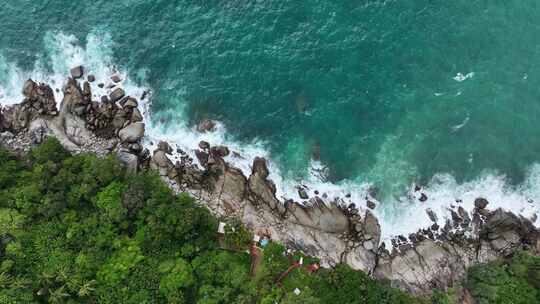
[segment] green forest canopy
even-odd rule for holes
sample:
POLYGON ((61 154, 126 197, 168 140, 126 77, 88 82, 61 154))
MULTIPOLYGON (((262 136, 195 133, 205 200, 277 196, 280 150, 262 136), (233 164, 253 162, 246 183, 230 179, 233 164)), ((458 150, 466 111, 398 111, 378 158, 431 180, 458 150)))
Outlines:
MULTIPOLYGON (((216 240, 217 219, 187 194, 176 195, 155 175, 149 172, 130 174, 111 156, 101 159, 89 154, 71 155, 54 139, 49 139, 21 159, 0 148, 0 303, 269 303, 452 303, 452 294, 437 293, 430 299, 414 298, 381 282, 374 281, 362 272, 353 271, 345 265, 339 265, 334 269, 322 269, 312 275, 304 268, 295 269, 278 285, 274 280, 291 265, 283 246, 272 242, 264 249, 263 260, 254 277, 250 276, 250 255, 242 250, 222 250, 216 240)), ((480 303, 539 303, 540 262, 538 258, 519 253, 511 262, 474 267, 469 274, 467 286, 480 303)), ((227 239, 236 248, 246 247, 250 239, 249 234, 238 222, 230 222, 238 227, 227 239)), ((305 261, 315 261, 307 256, 305 261)))

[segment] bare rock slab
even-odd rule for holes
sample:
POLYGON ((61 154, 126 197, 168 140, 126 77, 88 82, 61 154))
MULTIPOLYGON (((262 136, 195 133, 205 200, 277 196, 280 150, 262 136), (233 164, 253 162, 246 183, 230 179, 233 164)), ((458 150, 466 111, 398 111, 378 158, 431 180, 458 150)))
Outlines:
POLYGON ((139 141, 144 135, 145 129, 145 124, 140 122, 136 122, 136 123, 129 124, 129 125, 119 131, 119 138, 120 138, 122 142, 134 143, 139 141))
POLYGON ((110 97, 109 95, 111 101, 114 102, 115 102, 121 99, 125 96, 125 91, 121 88, 116 88, 112 93, 111 91, 110 97))
POLYGON ((83 66, 79 66, 75 67, 70 70, 71 76, 75 79, 81 78, 82 77, 84 73, 84 69, 83 66))

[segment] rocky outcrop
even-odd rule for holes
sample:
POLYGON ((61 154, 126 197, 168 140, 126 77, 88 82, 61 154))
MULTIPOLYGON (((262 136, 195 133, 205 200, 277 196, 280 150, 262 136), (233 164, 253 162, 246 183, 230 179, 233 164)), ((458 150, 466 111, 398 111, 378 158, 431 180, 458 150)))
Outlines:
POLYGON ((213 121, 209 119, 202 119, 197 126, 197 131, 202 133, 211 132, 215 131, 216 127, 216 123, 213 121))
POLYGON ((23 92, 24 100, 19 104, 0 108, 0 130, 4 131, 5 130, 15 133, 27 128, 33 120, 40 116, 53 116, 57 114, 56 103, 53 91, 49 85, 37 83, 29 79, 24 84, 22 94, 23 92))
POLYGON ((135 99, 128 96, 125 108, 106 99, 105 102, 93 101, 91 89, 89 82, 80 82, 75 79, 81 79, 85 69, 81 66, 71 70, 72 77, 68 78, 63 90, 63 98, 57 111, 53 91, 48 85, 37 83, 31 80, 27 80, 23 87, 24 100, 19 104, 2 107, 0 113, 0 132, 9 131, 14 137, 6 137, 4 144, 15 150, 27 150, 33 145, 38 144, 47 136, 55 136, 69 150, 75 152, 90 151, 102 155, 113 151, 118 153, 120 160, 132 169, 139 166, 140 157, 143 150, 139 142, 144 134, 144 126, 140 112, 136 107, 137 103, 135 99), (117 137, 121 130, 124 141, 119 146, 117 137))
POLYGON ((154 150, 153 156, 151 160, 151 167, 154 169, 158 171, 161 176, 167 176, 170 170, 172 170, 174 166, 167 156, 165 151, 160 150, 156 150, 155 152, 154 150))
POLYGON ((474 203, 476 208, 481 209, 482 209, 486 208, 489 203, 485 198, 477 198, 474 203))
POLYGON ((287 212, 291 222, 317 230, 332 233, 342 233, 348 231, 349 223, 349 219, 347 215, 339 206, 334 204, 328 205, 319 199, 315 198, 309 201, 309 205, 303 205, 293 202, 287 205, 287 212))
POLYGON ((136 172, 138 168, 139 163, 139 159, 137 155, 134 154, 128 149, 123 148, 117 151, 117 156, 120 162, 125 165, 128 170, 132 172, 136 172))
POLYGON ((111 101, 111 102, 115 102, 121 100, 125 95, 125 91, 121 88, 116 88, 110 95, 109 97, 111 101))
MULTIPOLYGON (((391 249, 381 242, 381 228, 377 219, 370 210, 378 206, 372 202, 367 204, 367 208, 358 209, 354 204, 347 205, 340 199, 329 202, 319 197, 316 190, 311 198, 304 187, 298 187, 301 203, 291 200, 281 201, 276 196, 276 186, 269 178, 267 159, 257 157, 253 161, 249 177, 224 159, 231 153, 228 148, 201 141, 194 152, 199 165, 188 155, 182 151, 173 159, 174 149, 166 142, 159 142, 155 151, 150 152, 141 143, 145 130, 137 99, 126 95, 125 91, 118 86, 108 95, 94 101, 89 82, 83 82, 84 70, 81 66, 68 80, 64 88, 60 110, 56 110, 56 103, 52 90, 49 86, 28 80, 24 85, 23 92, 25 97, 21 104, 0 108, 0 143, 13 150, 25 151, 48 136, 56 136, 68 150, 75 152, 93 152, 99 155, 115 153, 120 161, 131 171, 154 169, 174 190, 190 192, 220 218, 239 217, 246 226, 254 231, 266 231, 275 240, 291 248, 319 258, 322 266, 330 267, 339 263, 346 263, 355 269, 362 270, 380 279, 389 280, 391 284, 414 293, 428 293, 434 288, 445 289, 462 280, 469 266, 510 255, 517 250, 528 250, 535 254, 540 254, 540 238, 538 229, 528 220, 502 210, 488 210, 489 202, 481 197, 475 201, 475 210, 470 214, 461 207, 451 211, 451 218, 440 228, 438 215, 429 209, 425 211, 434 224, 408 236, 398 236, 391 240, 391 249)), ((201 132, 212 132, 217 123, 204 119, 196 128, 201 132)))
POLYGON ((436 288, 443 290, 461 281, 465 276, 467 268, 475 264, 489 262, 502 257, 506 257, 519 250, 527 250, 534 254, 540 254, 540 233, 529 220, 499 209, 493 211, 481 212, 487 206, 487 202, 474 211, 472 222, 463 226, 467 213, 457 214, 453 224, 450 224, 452 231, 443 231, 437 234, 420 232, 416 235, 416 243, 411 246, 394 247, 392 254, 386 250, 379 251, 379 259, 374 274, 377 278, 390 280, 393 285, 414 293, 428 293, 436 288))
POLYGON ((278 200, 275 195, 276 191, 276 187, 274 183, 270 180, 268 178, 269 173, 266 164, 266 160, 262 158, 255 158, 252 173, 248 180, 248 184, 250 191, 251 196, 250 200, 256 204, 260 203, 264 203, 274 211, 280 214, 285 214, 285 205, 278 200))
MULTIPOLYGON (((87 97, 83 96, 83 92, 78 82, 74 78, 69 78, 67 83, 63 89, 64 95, 60 108, 62 115, 73 114, 71 115, 81 116, 85 115, 88 109, 89 101, 87 97)), ((85 93, 88 94, 88 92, 85 93)))

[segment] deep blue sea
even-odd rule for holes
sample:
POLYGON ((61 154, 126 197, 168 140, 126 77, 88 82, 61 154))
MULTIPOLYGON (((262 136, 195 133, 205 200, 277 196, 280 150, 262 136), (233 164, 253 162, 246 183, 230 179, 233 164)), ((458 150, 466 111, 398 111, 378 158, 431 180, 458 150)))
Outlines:
POLYGON ((119 71, 128 79, 124 85, 136 92, 150 88, 153 98, 145 105, 149 135, 194 144, 199 139, 191 128, 204 117, 221 122, 219 134, 206 135, 210 140, 227 143, 244 154, 244 160, 237 158, 238 166, 246 166, 254 154, 263 154, 272 161, 273 173, 282 195, 295 196, 294 187, 302 184, 331 196, 350 192, 355 203, 363 204, 368 191, 379 204, 375 212, 388 223, 386 233, 408 231, 406 219, 413 215, 425 224, 424 209, 428 207, 443 212, 459 198, 469 208, 476 196, 488 196, 493 205, 518 210, 529 215, 540 210, 540 60, 540 2, 533 0, 482 1, 478 0, 385 0, 340 0, 220 1, 142 0, 90 1, 0 0, 0 103, 9 103, 18 98, 23 79, 31 77, 61 85, 71 66, 82 63, 98 75, 119 71), (420 204, 411 190, 416 185, 422 185, 430 200, 420 204))

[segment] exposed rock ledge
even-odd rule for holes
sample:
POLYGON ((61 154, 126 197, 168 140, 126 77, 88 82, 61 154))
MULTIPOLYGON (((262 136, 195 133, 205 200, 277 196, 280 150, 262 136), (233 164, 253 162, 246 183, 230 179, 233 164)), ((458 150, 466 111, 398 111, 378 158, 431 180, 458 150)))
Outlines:
POLYGON ((92 152, 102 156, 113 152, 132 171, 154 168, 176 191, 189 191, 219 217, 239 217, 251 230, 268 232, 274 240, 321 259, 321 264, 328 267, 343 262, 356 269, 365 271, 377 278, 390 280, 393 285, 417 294, 428 293, 434 288, 444 289, 463 279, 466 269, 472 265, 507 256, 518 250, 528 250, 534 254, 540 254, 540 233, 529 220, 502 210, 487 210, 487 201, 480 199, 472 215, 460 209, 441 229, 436 224, 406 238, 401 235, 393 241, 393 247, 389 251, 380 241, 380 227, 378 221, 369 210, 359 210, 352 206, 344 206, 340 201, 328 205, 317 197, 311 198, 306 205, 289 200, 281 203, 275 196, 275 185, 268 178, 269 174, 265 158, 253 159, 252 172, 248 177, 223 159, 230 151, 225 147, 211 147, 209 143, 201 142, 195 153, 202 167, 197 166, 186 154, 174 164, 169 157, 172 149, 167 142, 161 142, 152 154, 141 145, 144 127, 137 100, 118 88, 98 101, 93 101, 89 83, 85 81, 82 86, 75 78, 69 78, 63 90, 64 96, 59 110, 57 110, 53 92, 49 86, 28 80, 23 87, 24 100, 20 104, 0 108, 0 144, 14 151, 24 152, 47 136, 55 136, 71 152, 92 152))

